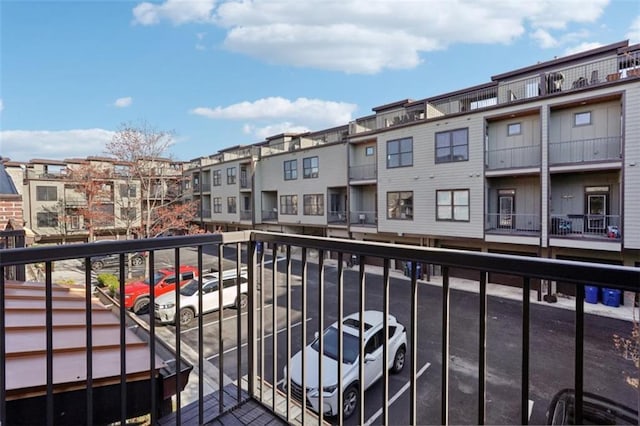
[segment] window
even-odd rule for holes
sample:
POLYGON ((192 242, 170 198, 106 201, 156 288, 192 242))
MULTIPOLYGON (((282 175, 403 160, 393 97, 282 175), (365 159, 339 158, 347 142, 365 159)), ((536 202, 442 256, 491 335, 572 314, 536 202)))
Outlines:
POLYGON ((289 161, 284 161, 284 180, 296 180, 297 178, 297 160, 287 160, 289 161))
POLYGON ((236 213, 237 209, 236 202, 236 197, 227 197, 227 209, 228 213, 236 213))
POLYGON ((236 168, 234 167, 230 168, 227 168, 227 184, 235 184, 236 182, 236 168))
POLYGON ((124 184, 120 184, 120 197, 123 198, 129 197, 130 198, 135 198, 136 196, 136 186, 134 185, 124 184))
POLYGON ((469 221, 469 190, 439 190, 437 193, 437 220, 446 221, 469 221))
POLYGON ((435 162, 439 163, 460 161, 464 161, 468 160, 468 129, 464 128, 451 131, 436 133, 436 157, 435 162))
POLYGON ((591 113, 589 110, 588 112, 584 112, 576 113, 574 116, 574 124, 575 126, 579 126, 590 125, 591 123, 591 113))
POLYGON ((213 186, 220 186, 221 184, 221 170, 214 170, 213 173, 213 186))
POLYGON ((302 160, 303 173, 303 177, 306 179, 313 178, 317 178, 319 169, 320 168, 320 164, 317 157, 309 157, 302 160))
POLYGON ((303 158, 303 178, 318 178, 319 172, 319 161, 317 156, 313 157, 303 158))
POLYGON ((368 156, 373 156, 375 153, 375 147, 373 146, 367 146, 365 150, 365 155, 368 156))
POLYGON ((280 214, 285 215, 298 215, 297 206, 297 195, 286 195, 280 197, 280 214))
POLYGON ((507 136, 521 135, 521 123, 512 123, 508 125, 507 132, 507 136))
POLYGON ((393 140, 387 142, 387 168, 391 168, 411 166, 413 165, 413 138, 405 138, 403 139, 393 140))
POLYGON ((80 216, 78 215, 70 215, 72 216, 68 216, 69 220, 70 228, 73 230, 79 230, 80 228, 80 216))
POLYGON ((213 212, 216 213, 222 213, 222 198, 220 197, 214 197, 213 200, 213 212))
POLYGON ((405 191, 403 192, 387 192, 387 209, 388 213, 387 217, 390 219, 411 220, 413 219, 413 191, 405 191))
POLYGON ((324 198, 323 194, 305 194, 303 199, 304 209, 304 215, 324 215, 324 198))
POLYGON ((58 212, 37 212, 37 223, 39 228, 44 227, 58 227, 58 212))
POLYGON ((122 207, 121 210, 121 219, 123 220, 127 220, 131 221, 135 220, 137 216, 137 212, 135 207, 122 207))
POLYGON ((36 186, 36 201, 57 201, 57 188, 54 186, 36 186))

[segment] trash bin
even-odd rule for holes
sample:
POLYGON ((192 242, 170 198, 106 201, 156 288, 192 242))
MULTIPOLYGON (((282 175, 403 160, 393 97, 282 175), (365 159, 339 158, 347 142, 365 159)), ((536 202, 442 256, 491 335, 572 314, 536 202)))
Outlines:
POLYGON ((585 300, 587 303, 596 304, 598 303, 598 288, 594 286, 585 286, 585 300))
POLYGON ((602 297, 603 303, 607 306, 615 307, 619 307, 620 305, 621 291, 616 289, 612 289, 604 288, 602 297))

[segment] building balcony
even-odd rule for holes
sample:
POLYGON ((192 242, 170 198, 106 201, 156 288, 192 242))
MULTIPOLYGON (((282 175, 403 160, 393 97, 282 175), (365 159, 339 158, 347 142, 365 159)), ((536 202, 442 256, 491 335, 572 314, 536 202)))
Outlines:
POLYGON ((202 218, 205 219, 211 219, 212 215, 212 210, 210 209, 203 209, 202 212, 202 218))
POLYGON ((327 219, 327 223, 333 225, 346 225, 347 223, 347 216, 348 216, 346 211, 329 211, 328 214, 327 219))
POLYGON ((549 143, 549 162, 551 166, 560 165, 565 165, 589 163, 594 162, 617 161, 621 161, 621 137, 620 136, 609 137, 579 140, 552 142, 549 143))
MULTIPOLYGON (((0 260, 1 339, 0 422, 4 424, 27 423, 124 424, 131 419, 148 424, 252 424, 258 417, 261 423, 311 424, 341 420, 301 407, 300 400, 329 407, 345 388, 351 401, 360 401, 349 422, 364 424, 544 424, 546 409, 561 387, 573 388, 572 424, 590 423, 593 405, 585 403, 593 391, 623 406, 636 406, 637 390, 627 385, 627 372, 634 364, 617 353, 611 334, 611 320, 591 314, 590 298, 595 285, 611 291, 638 291, 640 269, 612 265, 314 237, 249 231, 86 244, 5 249, 0 260), (246 307, 241 311, 217 298, 217 312, 163 326, 147 313, 132 314, 100 289, 94 297, 82 287, 90 288, 90 273, 81 269, 75 298, 55 282, 54 263, 64 261, 89 266, 89 257, 117 253, 123 265, 128 252, 147 251, 149 274, 157 272, 156 264, 196 264, 199 277, 215 265, 240 279, 246 269, 246 289, 231 287, 233 300, 246 293, 246 307), (577 291, 569 310, 539 305, 535 300, 536 281, 543 280, 566 283, 577 291), (369 321, 338 321, 334 339, 324 338, 301 358, 295 355, 337 320, 356 313, 358 318, 371 318, 371 310, 380 311, 380 332, 370 331, 369 321), (488 279, 494 274, 507 274, 521 281, 514 300, 502 299, 498 304, 488 279), (8 281, 4 272, 34 263, 44 265, 43 283, 8 281), (476 273, 477 281, 457 279, 455 271, 462 269, 476 273), (390 343, 406 333, 406 344, 391 354, 390 343), (160 358, 160 345, 172 348, 172 358, 160 358), (371 386, 349 387, 353 379, 365 384, 373 371, 371 386), (345 357, 356 361, 339 363, 336 376, 326 373, 345 357), (404 276, 392 266, 411 262, 404 276), (23 303, 33 291, 39 292, 26 309, 23 303), (422 281, 423 270, 440 272, 422 281), (397 375, 382 367, 393 362, 397 375), (374 347, 357 337, 364 334, 374 347), (584 356, 597 350, 601 357, 584 356), (35 308, 44 313, 34 320, 35 308), (391 314, 399 324, 391 328, 391 314), (311 356, 319 350, 325 357, 311 356)), ((618 336, 631 339, 633 323, 615 322, 618 336)), ((176 313, 187 307, 186 299, 174 297, 176 313)), ((204 304, 205 292, 196 293, 197 304, 204 304)), ((150 294, 150 306, 155 306, 157 296, 150 294)))
POLYGON ((540 167, 541 163, 541 149, 540 145, 535 145, 533 146, 529 146, 501 149, 488 150, 486 153, 486 170, 493 170, 540 167))
POLYGON ((251 221, 253 216, 252 214, 252 210, 240 210, 240 220, 245 221, 251 221))
POLYGON ((573 239, 589 239, 602 240, 614 242, 620 242, 623 234, 621 224, 621 219, 619 215, 599 215, 577 214, 557 214, 551 216, 550 236, 573 239))
POLYGON ((241 177, 240 180, 240 189, 251 189, 251 184, 250 179, 249 179, 246 177, 241 177))
POLYGON ((349 177, 350 181, 368 181, 377 179, 377 169, 376 164, 368 164, 364 165, 349 166, 349 177))
POLYGON ((487 213, 486 217, 487 223, 485 229, 486 233, 527 235, 540 235, 540 217, 538 214, 494 213, 487 213))
POLYGON ((377 226, 377 212, 373 211, 350 211, 350 224, 353 226, 358 226, 373 227, 377 226))
POLYGON ((265 222, 277 222, 278 220, 278 212, 276 208, 269 210, 263 210, 261 214, 262 221, 265 222))

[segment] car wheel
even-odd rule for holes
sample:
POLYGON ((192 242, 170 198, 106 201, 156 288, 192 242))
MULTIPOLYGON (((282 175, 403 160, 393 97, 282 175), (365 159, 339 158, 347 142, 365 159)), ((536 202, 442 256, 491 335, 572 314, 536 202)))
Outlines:
POLYGON ((131 260, 131 264, 134 266, 139 266, 143 264, 144 262, 143 258, 139 256, 134 256, 131 260))
POLYGON ((346 419, 353 415, 356 410, 358 406, 359 391, 357 385, 353 384, 346 389, 343 395, 343 419, 346 419))
POLYGON ((236 309, 242 310, 247 308, 248 304, 248 298, 246 294, 241 294, 240 298, 235 300, 237 301, 235 303, 236 309))
POLYGON ((146 297, 142 297, 137 300, 136 301, 133 307, 133 312, 137 314, 141 314, 146 313, 148 312, 150 300, 146 297))
POLYGON ((182 308, 180 312, 179 318, 181 326, 182 325, 186 325, 190 324, 194 317, 195 316, 193 310, 189 308, 182 308))
POLYGON ((396 352, 393 360, 393 364, 391 370, 392 373, 396 374, 402 371, 403 368, 405 363, 405 356, 406 350, 403 344, 396 352))
POLYGON ((101 270, 104 266, 103 262, 98 260, 91 262, 91 269, 95 271, 101 270))

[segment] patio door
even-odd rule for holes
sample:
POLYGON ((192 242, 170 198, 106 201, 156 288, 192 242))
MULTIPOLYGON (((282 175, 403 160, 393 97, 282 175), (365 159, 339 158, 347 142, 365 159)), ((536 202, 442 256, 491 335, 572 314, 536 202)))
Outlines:
POLYGON ((515 190, 499 190, 498 195, 498 200, 499 204, 498 209, 499 214, 498 217, 498 226, 501 228, 513 229, 515 224, 515 190))
POLYGON ((608 187, 586 187, 586 206, 587 232, 604 233, 606 226, 606 218, 608 207, 608 187))

